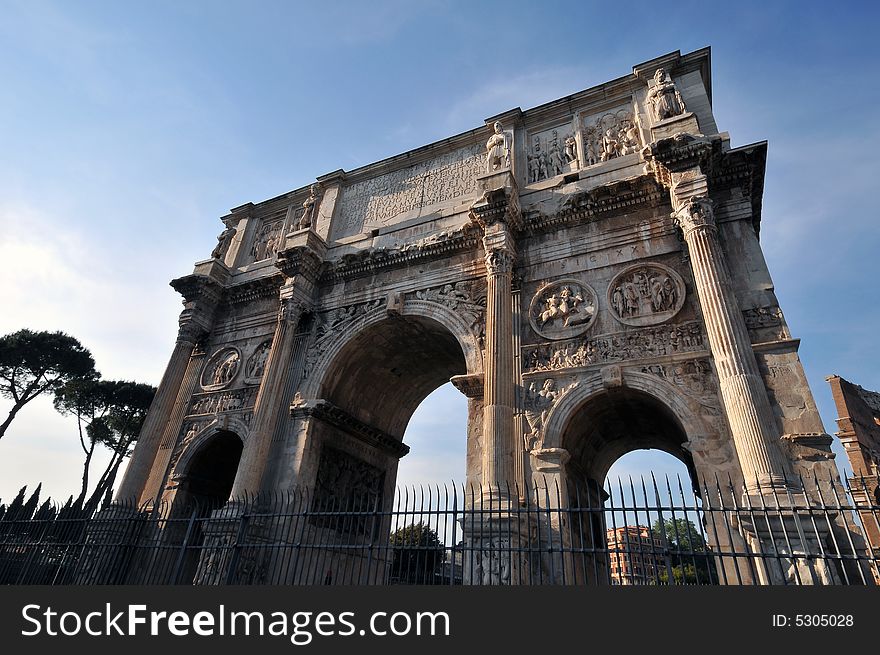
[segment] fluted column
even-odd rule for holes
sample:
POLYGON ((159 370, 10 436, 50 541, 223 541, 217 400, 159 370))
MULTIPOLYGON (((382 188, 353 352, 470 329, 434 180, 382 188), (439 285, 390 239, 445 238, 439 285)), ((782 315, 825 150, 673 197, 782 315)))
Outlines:
POLYGON ((206 356, 204 349, 198 346, 193 349, 180 384, 176 398, 166 421, 158 449, 139 501, 141 505, 152 500, 159 501, 168 477, 170 460, 179 439, 184 418, 199 379, 206 356))
POLYGON ((484 431, 482 481, 485 486, 514 484, 513 453, 515 380, 514 375, 513 326, 511 278, 515 254, 515 243, 506 224, 497 222, 487 227, 483 241, 485 252, 487 283, 485 378, 484 387, 484 431))
POLYGON ((774 419, 764 384, 761 378, 741 310, 732 290, 732 283, 719 239, 711 200, 703 196, 693 196, 686 198, 677 198, 675 219, 683 231, 688 250, 697 292, 707 330, 710 348, 717 368, 722 399, 728 419, 747 488, 753 489, 757 486, 785 486, 787 467, 778 442, 774 419))
POLYGON ((243 450, 231 497, 235 498, 246 493, 259 492, 276 428, 287 412, 289 400, 285 397, 293 356, 296 328, 302 314, 303 304, 295 301, 290 294, 290 289, 283 289, 288 295, 282 299, 271 348, 255 403, 251 432, 243 450))
POLYGON ((280 304, 274 338, 255 403, 252 427, 244 447, 230 497, 234 499, 240 496, 265 490, 270 481, 265 480, 268 460, 276 433, 283 428, 288 415, 292 383, 295 340, 297 326, 304 311, 311 305, 319 271, 326 251, 326 243, 310 230, 288 237, 288 248, 278 253, 276 265, 287 279, 280 289, 280 304))

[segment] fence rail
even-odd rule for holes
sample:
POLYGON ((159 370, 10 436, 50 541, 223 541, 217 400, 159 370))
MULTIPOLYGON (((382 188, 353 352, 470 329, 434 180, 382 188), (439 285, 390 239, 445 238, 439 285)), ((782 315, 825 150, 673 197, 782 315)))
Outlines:
POLYGON ((863 479, 800 482, 785 491, 767 489, 745 495, 731 480, 703 482, 696 491, 676 479, 649 477, 598 484, 539 485, 527 490, 450 485, 402 488, 387 503, 373 493, 329 497, 300 492, 236 499, 221 505, 136 507, 114 504, 88 515, 70 508, 42 508, 36 517, 11 508, 0 518, 0 584, 184 584, 483 585, 528 584, 597 585, 831 584, 876 585, 880 551, 880 511, 875 490, 863 479))

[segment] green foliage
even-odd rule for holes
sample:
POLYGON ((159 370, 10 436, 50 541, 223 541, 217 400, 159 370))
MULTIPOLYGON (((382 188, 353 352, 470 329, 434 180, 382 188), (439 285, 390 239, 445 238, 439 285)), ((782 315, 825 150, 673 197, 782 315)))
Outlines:
POLYGON ((673 576, 672 584, 710 584, 718 582, 714 561, 700 530, 692 521, 682 518, 669 519, 655 521, 652 527, 654 535, 665 539, 670 555, 670 566, 661 565, 659 572, 659 584, 669 584, 669 568, 671 568, 673 576))
POLYGON ((90 353, 78 340, 61 332, 37 332, 24 329, 17 332, 0 337, 0 395, 13 400, 13 406, 6 419, 0 426, 0 439, 4 435, 18 411, 27 403, 46 391, 56 388, 71 380, 89 378, 95 376, 94 361, 90 353))
POLYGON ((55 390, 54 407, 63 415, 75 416, 78 422, 80 442, 85 456, 80 494, 75 503, 80 507, 84 501, 88 486, 90 464, 96 445, 100 444, 113 452, 112 462, 97 484, 102 490, 86 504, 94 503, 101 494, 107 492, 107 479, 114 477, 120 461, 130 454, 132 445, 136 439, 156 390, 149 385, 125 381, 102 380, 96 377, 70 380, 55 390))
POLYGON ((80 495, 71 505, 75 510, 93 508, 110 492, 121 462, 130 455, 156 390, 153 386, 127 381, 102 380, 94 367, 94 361, 88 350, 74 338, 61 332, 37 332, 25 329, 0 337, 0 395, 12 399, 13 406, 7 418, 0 426, 0 438, 23 405, 47 390, 54 390, 54 406, 61 414, 77 417, 80 442, 85 457, 80 495), (113 452, 110 462, 101 476, 91 497, 85 499, 89 481, 89 470, 95 447, 100 444, 113 452))
POLYGON ((437 581, 435 575, 445 559, 445 549, 436 532, 428 525, 424 521, 398 529, 390 535, 390 544, 393 548, 392 576, 397 578, 401 583, 410 584, 433 584, 437 581))

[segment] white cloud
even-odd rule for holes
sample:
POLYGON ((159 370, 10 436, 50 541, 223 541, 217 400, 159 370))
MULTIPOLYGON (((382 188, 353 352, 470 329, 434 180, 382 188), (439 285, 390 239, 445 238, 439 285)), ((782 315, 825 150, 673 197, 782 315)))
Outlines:
POLYGON ((98 369, 107 377, 118 377, 156 383, 162 374, 165 353, 170 353, 179 303, 173 292, 154 278, 156 273, 164 275, 162 268, 141 277, 129 271, 116 274, 116 264, 126 256, 102 240, 99 235, 92 236, 82 230, 66 227, 57 215, 46 215, 31 207, 0 204, 0 229, 4 237, 0 244, 0 258, 4 263, 4 282, 0 287, 0 304, 4 309, 0 319, 0 333, 10 333, 22 328, 42 330, 62 330, 79 339, 95 356, 98 369))

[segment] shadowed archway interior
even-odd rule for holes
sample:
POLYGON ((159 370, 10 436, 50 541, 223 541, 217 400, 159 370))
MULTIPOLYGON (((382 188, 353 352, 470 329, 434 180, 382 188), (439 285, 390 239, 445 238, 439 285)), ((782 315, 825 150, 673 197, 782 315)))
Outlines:
POLYGON ((643 392, 625 388, 606 391, 588 401, 579 409, 568 423, 562 437, 562 445, 572 455, 568 465, 569 476, 576 480, 584 481, 589 480, 602 484, 611 466, 622 456, 632 451, 643 449, 656 449, 666 452, 680 460, 687 468, 693 484, 697 479, 692 458, 684 446, 687 440, 684 430, 672 412, 659 400, 643 392))
POLYGON ((392 316, 382 322, 369 326, 356 336, 338 353, 325 378, 321 396, 366 423, 402 439, 410 418, 420 403, 433 391, 448 381, 452 376, 465 374, 467 370, 464 356, 457 340, 443 325, 432 319, 414 316, 392 316))
POLYGON ((238 467, 243 447, 241 439, 233 432, 226 430, 221 430, 202 446, 192 459, 185 476, 185 498, 187 503, 195 503, 202 507, 217 507, 223 504, 229 497, 238 467))

